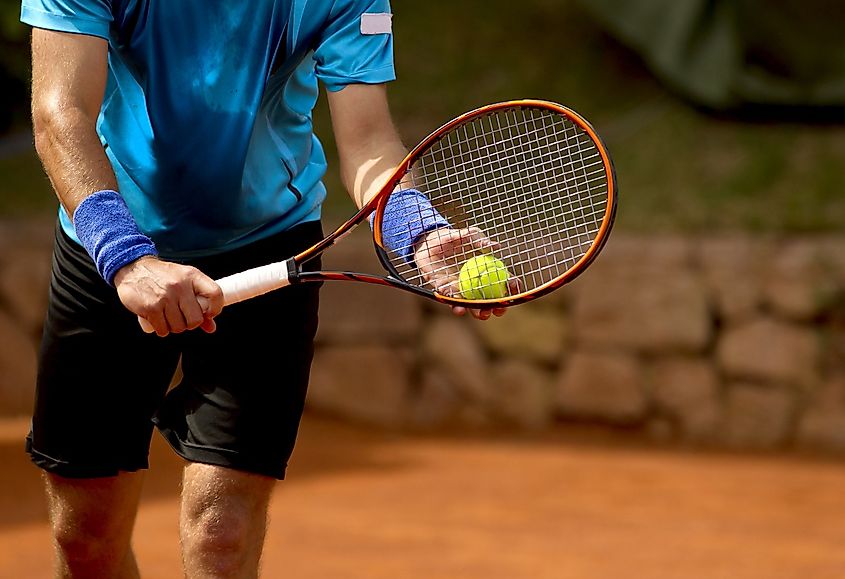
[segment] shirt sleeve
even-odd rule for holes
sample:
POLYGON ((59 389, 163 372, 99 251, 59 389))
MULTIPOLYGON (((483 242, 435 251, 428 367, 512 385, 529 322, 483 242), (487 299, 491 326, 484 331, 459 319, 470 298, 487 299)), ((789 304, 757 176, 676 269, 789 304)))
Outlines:
POLYGON ((34 27, 57 31, 83 34, 101 37, 108 40, 110 26, 113 19, 111 8, 112 0, 22 0, 21 11, 21 22, 34 27))
POLYGON ((325 27, 319 39, 314 55, 316 62, 316 74, 329 91, 337 91, 350 84, 361 83, 376 84, 395 80, 390 7, 389 0, 337 0, 334 4, 325 27))

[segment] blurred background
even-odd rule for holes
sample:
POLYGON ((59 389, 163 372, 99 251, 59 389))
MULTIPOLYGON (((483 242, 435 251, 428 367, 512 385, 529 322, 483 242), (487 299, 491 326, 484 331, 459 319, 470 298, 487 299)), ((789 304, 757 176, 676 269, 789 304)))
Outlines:
MULTIPOLYGON (((456 114, 485 103, 520 98, 543 98, 565 104, 590 119, 612 152, 619 181, 620 205, 612 239, 593 267, 569 286, 486 324, 459 318, 412 295, 354 284, 326 284, 308 409, 286 487, 274 504, 278 520, 268 539, 267 577, 278 564, 298 577, 643 577, 820 578, 845 576, 841 539, 845 532, 845 267, 845 5, 833 0, 561 0, 396 2, 393 6, 398 78, 388 89, 395 119, 409 146, 456 114)), ((28 120, 28 29, 18 23, 19 2, 0 0, 0 238, 6 250, 0 260, 0 447, 6 469, 0 472, 0 576, 45 576, 46 526, 36 470, 27 463, 22 447, 33 390, 35 355, 45 300, 56 202, 33 149, 28 120)), ((136 542, 151 576, 173 577, 179 562, 175 527, 179 463, 157 438, 136 542)), ((330 157, 326 229, 348 217, 353 209, 339 182, 328 113, 322 98, 314 118, 330 157)), ((361 230, 326 255, 327 266, 378 269, 368 232, 361 230)))

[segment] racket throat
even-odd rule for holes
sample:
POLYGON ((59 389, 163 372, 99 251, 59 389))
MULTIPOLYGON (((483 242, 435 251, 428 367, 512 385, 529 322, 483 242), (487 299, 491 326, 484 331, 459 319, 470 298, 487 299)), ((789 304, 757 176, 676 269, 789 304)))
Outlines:
POLYGON ((300 272, 299 267, 294 258, 290 258, 284 262, 287 274, 287 282, 290 284, 295 284, 301 282, 300 276, 300 272))

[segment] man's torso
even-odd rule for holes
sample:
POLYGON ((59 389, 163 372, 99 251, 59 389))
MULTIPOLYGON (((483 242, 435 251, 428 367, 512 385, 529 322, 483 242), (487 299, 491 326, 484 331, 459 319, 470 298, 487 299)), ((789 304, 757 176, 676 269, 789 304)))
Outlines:
MULTIPOLYGON (((109 78, 97 130, 116 173, 121 191, 141 229, 153 238, 163 255, 176 257, 208 254, 238 246, 319 217, 319 207, 326 194, 321 181, 326 165, 324 153, 312 130, 311 112, 318 96, 316 69, 323 63, 332 79, 345 47, 355 50, 357 40, 337 5, 348 11, 389 10, 386 0, 253 0, 249 2, 208 0, 114 0, 105 8, 102 1, 90 3, 94 19, 108 16, 109 78)), ((62 214, 66 232, 74 234, 68 218, 62 214)), ((363 81, 390 79, 381 73, 363 81)), ((51 4, 51 0, 34 0, 30 3, 51 4)))

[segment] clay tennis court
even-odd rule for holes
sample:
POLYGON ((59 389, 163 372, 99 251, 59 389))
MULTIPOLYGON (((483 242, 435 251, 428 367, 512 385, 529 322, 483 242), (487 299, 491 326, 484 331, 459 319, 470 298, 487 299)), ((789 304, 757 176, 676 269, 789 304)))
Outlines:
MULTIPOLYGON (((714 454, 655 448, 640 444, 567 434, 532 438, 434 438, 378 433, 307 417, 287 480, 275 494, 262 576, 304 579, 354 578, 497 579, 602 579, 620 577, 639 579, 841 579, 845 574, 845 464, 824 458, 714 454)), ((21 452, 25 420, 0 422, 0 577, 38 579, 50 575, 49 541, 38 473, 21 452)), ((135 545, 144 578, 180 577, 177 531, 177 496, 180 462, 156 437, 150 471, 136 530, 135 545)))

